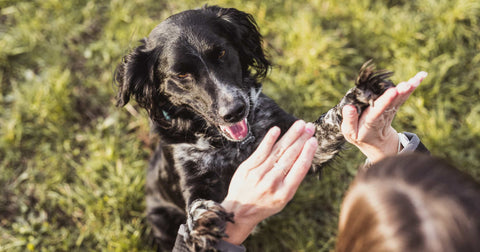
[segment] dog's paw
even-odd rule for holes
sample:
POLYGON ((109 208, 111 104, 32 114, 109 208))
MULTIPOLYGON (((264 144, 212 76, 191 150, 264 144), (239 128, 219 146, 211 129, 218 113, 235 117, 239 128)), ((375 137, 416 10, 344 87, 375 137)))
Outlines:
POLYGON ((210 200, 204 200, 200 199, 194 201, 190 206, 187 219, 186 232, 185 237, 184 235, 185 242, 191 251, 217 251, 214 247, 220 239, 228 236, 225 234, 226 222, 233 222, 233 213, 227 213, 225 209, 218 203, 210 200))
POLYGON ((359 74, 355 83, 355 87, 349 90, 343 101, 343 105, 351 104, 357 107, 357 111, 360 113, 367 107, 370 105, 373 106, 376 99, 384 93, 387 89, 396 86, 388 78, 392 76, 393 72, 385 70, 375 70, 375 66, 371 60, 365 63, 361 68, 359 74))

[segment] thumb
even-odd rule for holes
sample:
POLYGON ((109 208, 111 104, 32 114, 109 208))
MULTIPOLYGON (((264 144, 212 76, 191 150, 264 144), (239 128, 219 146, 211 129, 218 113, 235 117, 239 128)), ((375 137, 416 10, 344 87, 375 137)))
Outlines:
POLYGON ((341 130, 343 135, 349 142, 356 141, 357 137, 358 125, 358 120, 359 120, 357 111, 355 106, 350 105, 346 105, 342 108, 342 112, 343 120, 341 126, 341 130))

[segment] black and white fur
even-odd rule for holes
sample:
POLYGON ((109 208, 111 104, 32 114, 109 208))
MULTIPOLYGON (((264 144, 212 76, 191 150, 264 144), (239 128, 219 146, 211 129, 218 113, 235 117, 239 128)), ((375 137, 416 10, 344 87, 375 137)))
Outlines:
MULTIPOLYGON (((180 224, 186 223, 188 214, 190 223, 186 242, 194 250, 209 250, 222 235, 223 231, 206 239, 193 229, 201 227, 198 216, 191 215, 196 212, 206 213, 191 208, 192 202, 199 199, 204 201, 221 202, 226 195, 231 178, 237 167, 253 152, 268 130, 276 125, 285 133, 297 118, 281 109, 274 101, 262 93, 260 81, 266 74, 270 66, 262 48, 262 38, 251 15, 235 9, 207 6, 200 9, 190 10, 171 16, 153 29, 149 36, 141 41, 141 45, 125 56, 116 71, 115 79, 118 86, 117 105, 124 106, 133 97, 139 105, 147 111, 155 131, 161 139, 149 165, 146 184, 147 217, 153 229, 156 238, 163 248, 170 249, 173 245, 180 224)), ((354 88, 349 91, 339 104, 320 117, 315 123, 319 146, 314 159, 314 170, 331 160, 340 150, 345 141, 340 131, 341 109, 346 103, 356 105, 360 112, 393 84, 387 80, 391 72, 374 72, 373 67, 365 66, 362 70, 354 88)), ((212 203, 196 204, 206 206, 212 203)))

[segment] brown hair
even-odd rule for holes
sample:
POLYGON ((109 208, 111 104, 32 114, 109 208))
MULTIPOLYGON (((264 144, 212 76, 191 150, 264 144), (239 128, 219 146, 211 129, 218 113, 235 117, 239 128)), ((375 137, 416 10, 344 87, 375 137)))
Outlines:
POLYGON ((416 154, 408 154, 384 159, 368 169, 360 170, 350 188, 343 202, 339 225, 339 234, 335 251, 480 251, 480 186, 471 178, 452 167, 443 160, 428 156, 416 154))

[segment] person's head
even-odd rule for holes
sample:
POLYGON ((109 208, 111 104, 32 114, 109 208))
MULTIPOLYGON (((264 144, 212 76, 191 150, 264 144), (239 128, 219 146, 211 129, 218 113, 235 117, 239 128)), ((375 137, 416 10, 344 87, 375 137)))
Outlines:
POLYGON ((472 179, 449 165, 443 160, 428 156, 416 154, 409 154, 387 158, 375 164, 368 169, 359 171, 342 204, 336 250, 342 251, 480 251, 480 186, 472 179))

